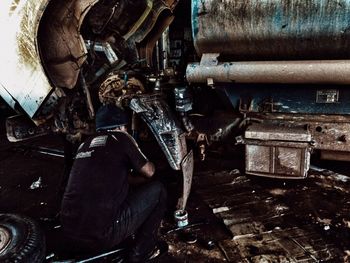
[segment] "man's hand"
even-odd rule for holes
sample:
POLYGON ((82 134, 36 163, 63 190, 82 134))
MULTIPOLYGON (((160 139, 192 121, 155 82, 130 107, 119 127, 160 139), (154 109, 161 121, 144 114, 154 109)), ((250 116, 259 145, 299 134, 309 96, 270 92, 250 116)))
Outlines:
POLYGON ((147 162, 141 169, 138 173, 134 174, 130 173, 128 177, 129 184, 134 185, 138 185, 143 184, 149 181, 149 179, 153 176, 155 172, 155 168, 153 163, 151 162, 147 162))
POLYGON ((153 163, 149 161, 141 168, 140 173, 147 178, 151 178, 154 175, 155 171, 155 167, 153 163))

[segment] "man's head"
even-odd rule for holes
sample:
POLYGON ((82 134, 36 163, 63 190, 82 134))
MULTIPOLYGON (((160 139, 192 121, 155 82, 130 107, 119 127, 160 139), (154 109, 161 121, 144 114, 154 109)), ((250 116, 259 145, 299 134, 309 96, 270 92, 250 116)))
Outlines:
POLYGON ((114 129, 126 130, 126 126, 128 122, 128 118, 126 113, 124 111, 113 104, 108 104, 100 107, 96 115, 96 129, 97 131, 106 130, 116 130, 114 129))

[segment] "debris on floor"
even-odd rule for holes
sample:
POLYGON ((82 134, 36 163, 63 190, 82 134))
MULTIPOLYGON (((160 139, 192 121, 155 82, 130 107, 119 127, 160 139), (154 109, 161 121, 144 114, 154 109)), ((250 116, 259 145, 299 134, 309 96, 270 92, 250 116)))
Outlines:
MULTIPOLYGON (((169 253, 161 258, 160 262, 311 262, 348 262, 350 258, 350 206, 349 191, 350 177, 324 168, 312 167, 307 179, 294 181, 259 178, 242 174, 235 164, 219 158, 214 162, 209 158, 207 163, 197 164, 193 181, 193 188, 186 209, 188 213, 188 225, 182 228, 177 226, 173 216, 173 210, 169 211, 160 230, 161 237, 169 243, 169 253)), ((47 234, 47 263, 61 258, 56 248, 60 245, 54 233, 60 231, 59 222, 56 217, 58 201, 57 194, 63 171, 63 158, 56 156, 42 154, 17 145, 13 146, 1 141, 0 146, 1 165, 0 170, 0 210, 25 214, 38 219, 47 234)), ((99 258, 99 262, 118 262, 116 254, 109 254, 99 258)), ((44 146, 55 149, 58 143, 49 139, 44 146)), ((173 188, 170 184, 169 191, 173 188)))

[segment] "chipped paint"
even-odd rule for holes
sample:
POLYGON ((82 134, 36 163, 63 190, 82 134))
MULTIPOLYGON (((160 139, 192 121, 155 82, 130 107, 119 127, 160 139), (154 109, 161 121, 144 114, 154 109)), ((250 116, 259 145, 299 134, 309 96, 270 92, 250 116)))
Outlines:
POLYGON ((213 83, 278 83, 301 84, 309 83, 318 84, 350 84, 350 77, 348 73, 350 70, 350 60, 296 60, 292 61, 244 61, 220 63, 216 65, 208 65, 200 63, 193 63, 188 65, 186 72, 186 78, 191 83, 207 83, 208 79, 212 79, 213 83))
POLYGON ((285 1, 271 0, 227 0, 223 1, 213 0, 192 0, 192 15, 193 35, 196 49, 199 54, 208 53, 219 53, 230 56, 236 59, 258 60, 293 59, 304 59, 313 58, 322 59, 331 58, 335 59, 344 58, 350 58, 350 39, 349 34, 350 22, 348 18, 350 14, 350 0, 312 0, 308 1, 302 0, 285 1))

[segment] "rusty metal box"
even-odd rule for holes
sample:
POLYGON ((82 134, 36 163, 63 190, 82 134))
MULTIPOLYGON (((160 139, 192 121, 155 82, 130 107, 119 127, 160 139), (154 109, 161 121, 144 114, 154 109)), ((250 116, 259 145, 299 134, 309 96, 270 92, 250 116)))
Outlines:
POLYGON ((254 124, 247 129, 245 133, 245 145, 246 151, 245 155, 246 163, 246 173, 259 176, 296 179, 305 178, 309 169, 310 164, 311 146, 311 135, 308 130, 307 130, 302 127, 283 127, 275 125, 258 124, 254 124))

